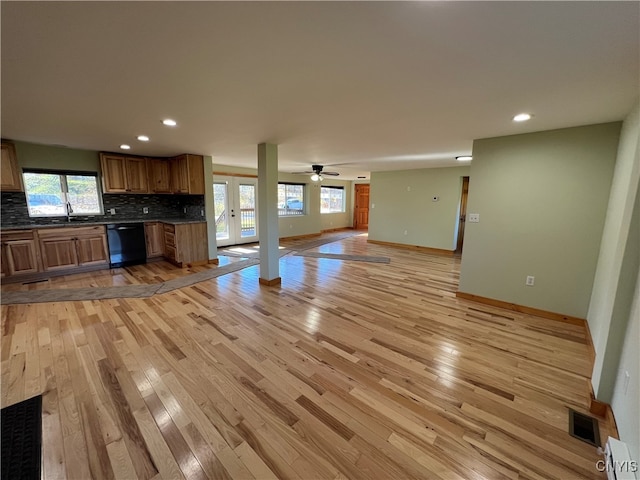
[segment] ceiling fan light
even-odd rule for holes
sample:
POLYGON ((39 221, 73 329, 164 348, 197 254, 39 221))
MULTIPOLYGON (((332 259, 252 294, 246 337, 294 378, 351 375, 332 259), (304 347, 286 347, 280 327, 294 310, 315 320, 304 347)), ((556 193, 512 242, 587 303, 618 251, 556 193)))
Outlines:
POLYGON ((310 176, 311 180, 315 182, 321 180, 322 177, 319 174, 315 173, 310 176))

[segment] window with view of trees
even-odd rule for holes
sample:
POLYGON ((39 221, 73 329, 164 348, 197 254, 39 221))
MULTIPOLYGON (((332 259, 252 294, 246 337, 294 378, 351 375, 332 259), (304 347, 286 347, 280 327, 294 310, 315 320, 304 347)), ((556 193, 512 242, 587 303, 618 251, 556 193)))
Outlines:
POLYGON ((91 173, 25 171, 23 176, 28 209, 30 217, 80 215, 102 215, 102 206, 98 186, 97 174, 91 173))
POLYGON ((279 216, 305 215, 304 202, 304 190, 305 184, 283 183, 278 183, 278 212, 279 216))
POLYGON ((345 206, 344 187, 328 186, 323 186, 321 189, 321 213, 336 213, 345 212, 345 206))

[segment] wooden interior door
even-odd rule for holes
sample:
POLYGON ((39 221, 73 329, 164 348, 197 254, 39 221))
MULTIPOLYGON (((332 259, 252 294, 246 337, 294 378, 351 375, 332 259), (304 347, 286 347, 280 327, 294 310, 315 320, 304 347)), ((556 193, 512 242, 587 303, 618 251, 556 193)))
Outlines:
POLYGON ((463 244, 464 234, 466 219, 467 201, 469 186, 469 177, 463 177, 462 194, 461 192, 460 212, 457 245, 456 252, 461 254, 463 244))
POLYGON ((355 189, 354 223, 354 229, 368 229, 369 206, 370 186, 369 184, 356 184, 355 189))

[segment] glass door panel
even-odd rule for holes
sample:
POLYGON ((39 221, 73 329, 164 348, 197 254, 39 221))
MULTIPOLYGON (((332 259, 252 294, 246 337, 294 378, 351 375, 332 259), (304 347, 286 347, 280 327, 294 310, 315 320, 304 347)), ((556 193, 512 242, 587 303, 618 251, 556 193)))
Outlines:
POLYGON ((214 177, 214 205, 216 220, 216 237, 218 246, 225 246, 258 241, 257 204, 257 179, 240 177, 221 177, 214 177))
POLYGON ((229 208, 228 184, 225 182, 214 182, 214 207, 216 227, 216 239, 219 246, 221 242, 230 241, 229 208))
POLYGON ((257 239, 256 201, 256 188, 255 184, 249 184, 244 182, 239 185, 239 193, 241 225, 240 237, 245 241, 249 241, 249 239, 257 239))

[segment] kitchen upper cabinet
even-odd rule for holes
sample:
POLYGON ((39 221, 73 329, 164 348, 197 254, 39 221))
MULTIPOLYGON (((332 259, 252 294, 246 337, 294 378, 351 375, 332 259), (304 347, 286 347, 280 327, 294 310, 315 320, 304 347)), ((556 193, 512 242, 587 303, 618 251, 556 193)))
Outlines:
POLYGON ((68 227, 45 229, 39 229, 38 234, 43 265, 45 271, 57 270, 81 266, 108 264, 108 250, 105 226, 88 226, 86 227, 68 227))
POLYGON ((147 174, 147 162, 146 158, 135 158, 125 157, 125 170, 128 188, 127 192, 132 193, 149 193, 147 174))
POLYGON ((163 224, 159 222, 149 222, 145 224, 145 235, 147 254, 147 258, 150 258, 163 256, 164 252, 164 233, 163 224))
POLYGON ((204 174, 203 155, 184 154, 170 159, 170 171, 172 190, 173 193, 184 194, 204 194, 204 174))
POLYGON ((18 166, 14 143, 4 142, 1 143, 1 156, 0 187, 0 191, 23 191, 22 177, 20 169, 18 166))
POLYGON ((170 159, 170 171, 172 191, 173 193, 182 194, 189 194, 189 173, 187 155, 181 155, 170 159))
POLYGON ((148 158, 148 167, 149 189, 151 193, 172 193, 170 177, 170 161, 168 160, 156 158, 148 158))
POLYGON ((38 249, 33 230, 18 230, 16 231, 2 232, 1 238, 2 248, 2 271, 4 275, 15 275, 31 273, 35 273, 39 271, 38 256, 38 249))
POLYGON ((132 157, 122 155, 104 154, 100 153, 100 158, 104 193, 148 193, 147 164, 146 158, 132 157))

